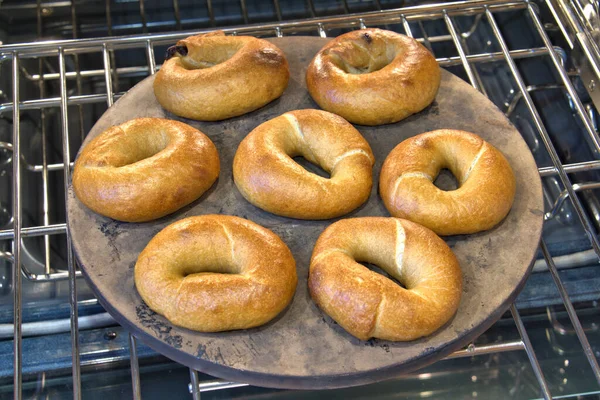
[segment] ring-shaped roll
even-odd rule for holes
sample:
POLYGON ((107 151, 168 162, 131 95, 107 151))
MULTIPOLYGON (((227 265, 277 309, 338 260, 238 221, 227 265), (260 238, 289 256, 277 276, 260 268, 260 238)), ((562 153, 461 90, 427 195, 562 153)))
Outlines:
POLYGON ((219 158, 216 147, 208 137, 196 129, 181 122, 157 118, 138 118, 108 129, 95 138, 82 150, 75 163, 73 175, 73 188, 78 199, 90 209, 100 214, 117 220, 129 222, 141 222, 156 219, 171 213, 199 198, 216 180, 220 172, 219 158))
POLYGON ((440 85, 441 75, 440 67, 432 54, 415 39, 390 31, 378 29, 364 29, 346 33, 332 40, 322 48, 309 65, 306 75, 307 87, 313 99, 325 110, 338 114, 353 123, 365 125, 377 125, 397 122, 424 109, 433 101, 440 85))
POLYGON ((324 111, 307 109, 289 112, 259 125, 241 142, 234 157, 233 168, 234 182, 241 193, 251 204, 278 215, 301 219, 327 219, 343 215, 357 208, 368 199, 372 186, 372 169, 374 157, 369 144, 355 128, 341 117, 324 111), (328 179, 309 172, 292 159, 300 155, 310 162, 317 165, 330 174, 328 179))
POLYGON ((296 288, 297 278, 294 258, 285 243, 273 232, 246 219, 222 215, 203 215, 180 220, 166 227, 153 238, 139 256, 134 271, 135 285, 142 298, 152 310, 162 315, 175 325, 198 331, 209 332, 252 328, 268 322, 281 312, 291 301, 296 288))
POLYGON ((448 321, 455 313, 459 305, 462 291, 462 276, 458 261, 447 244, 430 230, 412 222, 396 218, 374 217, 341 219, 327 227, 318 239, 312 254, 308 283, 311 296, 318 306, 351 334, 364 341, 372 337, 395 341, 410 341, 433 333, 448 321), (388 278, 369 269, 358 262, 370 263, 379 267, 402 284, 402 286, 388 278))
POLYGON ((208 34, 189 37, 178 42, 168 50, 166 60, 157 74, 154 83, 154 92, 157 99, 164 108, 177 115, 188 118, 205 121, 217 121, 241 115, 257 109, 281 96, 287 86, 289 78, 289 67, 283 52, 273 44, 265 40, 247 36, 225 36, 222 30, 208 34))
POLYGON ((515 177, 510 165, 502 153, 489 143, 472 133, 456 130, 443 129, 417 135, 402 142, 393 149, 384 162, 380 173, 379 190, 386 207, 392 216, 408 219, 425 226, 441 235, 468 234, 490 229, 502 221, 511 209, 516 189, 515 177), (449 169, 457 179, 458 189, 450 191, 444 191, 435 186, 434 182, 440 171, 445 168, 449 169))

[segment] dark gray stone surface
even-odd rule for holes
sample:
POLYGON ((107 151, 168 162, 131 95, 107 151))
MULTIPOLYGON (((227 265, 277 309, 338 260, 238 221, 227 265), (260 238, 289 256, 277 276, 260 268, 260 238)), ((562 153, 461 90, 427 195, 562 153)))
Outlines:
POLYGON ((499 318, 519 292, 529 272, 541 234, 543 209, 541 183, 534 160, 519 133, 495 106, 465 82, 445 71, 436 101, 424 111, 396 124, 377 127, 356 126, 370 144, 376 157, 373 188, 369 202, 345 217, 389 216, 377 192, 379 174, 382 163, 393 147, 406 138, 438 128, 455 128, 477 133, 504 153, 515 171, 517 182, 516 198, 510 214, 494 229, 479 234, 445 238, 460 260, 464 278, 464 291, 458 312, 451 321, 430 337, 407 343, 395 343, 377 340, 361 341, 351 336, 317 308, 310 298, 307 288, 309 258, 318 235, 333 221, 302 221, 275 216, 252 206, 241 197, 232 180, 232 160, 239 142, 257 125, 290 110, 317 107, 306 90, 304 78, 307 65, 326 40, 317 38, 290 37, 272 40, 285 52, 291 67, 290 85, 281 98, 253 113, 221 122, 205 123, 178 118, 162 109, 154 97, 152 87, 153 77, 148 78, 133 88, 102 116, 88 135, 86 143, 107 128, 136 117, 162 117, 180 120, 198 128, 213 140, 221 157, 221 173, 217 182, 206 194, 186 208, 159 220, 138 224, 120 223, 93 213, 75 198, 72 188, 69 189, 68 224, 78 261, 90 285, 109 312, 138 338, 161 353, 181 363, 218 377, 263 386, 283 388, 330 388, 363 384, 385 379, 429 364, 472 341, 499 318), (143 303, 134 286, 133 271, 137 256, 153 236, 167 225, 184 217, 211 213, 231 214, 249 219, 274 231, 287 243, 296 258, 299 281, 292 304, 274 320, 260 328, 212 334, 195 332, 174 326, 143 303))

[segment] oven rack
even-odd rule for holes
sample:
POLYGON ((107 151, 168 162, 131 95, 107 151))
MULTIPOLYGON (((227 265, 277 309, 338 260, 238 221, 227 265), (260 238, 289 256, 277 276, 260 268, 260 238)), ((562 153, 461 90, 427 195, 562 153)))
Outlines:
MULTIPOLYGON (((0 241, 12 241, 13 252, 0 252, 0 256, 21 267, 13 269, 14 317, 14 398, 20 400, 22 393, 22 316, 21 277, 37 282, 69 280, 70 323, 72 351, 73 398, 81 399, 81 383, 78 334, 77 278, 80 274, 75 265, 66 223, 22 227, 21 171, 25 169, 42 174, 46 192, 48 172, 62 171, 66 188, 70 178, 73 154, 69 146, 69 106, 104 102, 109 106, 124 93, 113 91, 118 76, 135 76, 153 74, 159 69, 154 53, 156 46, 166 45, 192 34, 214 30, 209 29, 162 34, 151 34, 93 39, 79 39, 0 46, 0 63, 9 63, 12 70, 12 101, 0 104, 0 115, 12 113, 13 123, 12 143, 0 142, 0 148, 21 155, 20 115, 22 111, 55 108, 60 110, 63 163, 34 165, 20 156, 11 157, 13 176, 12 199, 12 229, 0 230, 0 241), (22 238, 65 234, 68 248, 67 271, 54 272, 47 260, 45 274, 34 274, 22 265, 22 238), (48 97, 41 91, 39 99, 20 101, 20 79, 35 81, 58 80, 60 84, 60 97, 48 97), (104 77, 106 94, 68 94, 66 82, 95 76, 104 77), (134 67, 114 68, 114 51, 123 49, 144 49, 148 64, 134 67), (59 72, 32 74, 22 67, 21 60, 47 56, 58 57, 59 72), (104 68, 79 71, 77 57, 85 53, 100 53, 104 68), (67 57, 73 57, 75 71, 67 71, 67 57)), ((280 22, 219 28, 231 35, 282 36, 293 34, 316 34, 325 38, 332 29, 351 29, 390 24, 402 26, 405 34, 415 37, 428 47, 437 42, 453 42, 458 56, 437 59, 441 66, 462 66, 470 84, 486 94, 475 65, 488 62, 506 62, 519 90, 517 100, 525 103, 553 165, 539 168, 541 177, 558 176, 564 189, 544 218, 551 219, 565 200, 571 202, 596 255, 600 257, 600 244, 593 225, 576 193, 600 187, 600 182, 572 183, 569 173, 600 169, 600 161, 594 159, 570 164, 562 163, 530 94, 539 88, 526 85, 515 60, 530 57, 549 57, 560 80, 559 86, 567 95, 591 142, 593 151, 600 151, 600 138, 593 122, 595 109, 591 104, 583 104, 570 78, 578 72, 566 71, 565 52, 552 44, 540 19, 538 5, 527 0, 475 0, 433 4, 329 17, 316 17, 313 1, 309 1, 312 18, 298 21, 282 21, 279 1, 273 0, 280 22), (497 14, 517 10, 527 14, 544 45, 536 48, 509 49, 497 23, 497 14), (501 52, 470 54, 466 41, 482 20, 489 23, 501 52), (443 20, 448 30, 446 35, 428 36, 420 22, 432 19, 443 20), (473 25, 464 32, 459 29, 455 19, 463 16, 475 16, 473 25)), ((544 398, 552 397, 519 313, 514 303, 510 309, 520 340, 476 346, 472 344, 447 358, 455 358, 517 350, 526 352, 544 398)), ((554 260, 542 238, 540 250, 596 379, 600 384, 600 368, 559 274, 554 260)), ((219 380, 199 383, 198 372, 190 369, 190 391, 196 400, 202 391, 232 388, 245 385, 219 380)), ((135 337, 129 335, 132 386, 134 398, 140 398, 140 379, 135 337)), ((560 17, 564 4, 557 5, 553 0, 547 0, 546 4, 570 44, 569 29, 560 17)), ((183 25, 177 0, 173 0, 176 29, 183 25)), ((139 0, 143 31, 147 32, 147 20, 144 11, 144 0, 139 0)), ((212 2, 207 0, 211 26, 215 26, 212 2)), ((241 0, 244 23, 249 22, 245 2, 241 0)), ((350 11, 345 1, 345 12, 350 11)))

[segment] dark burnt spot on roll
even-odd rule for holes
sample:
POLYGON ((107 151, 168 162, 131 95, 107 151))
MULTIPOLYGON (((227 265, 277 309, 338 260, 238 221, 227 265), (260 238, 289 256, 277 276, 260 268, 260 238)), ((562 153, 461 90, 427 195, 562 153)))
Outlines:
POLYGON ((372 38, 370 34, 367 32, 366 32, 362 34, 363 39, 369 44, 372 42, 372 38))
POLYGON ((256 53, 256 58, 259 63, 270 66, 274 67, 278 67, 284 63, 284 57, 277 51, 273 49, 267 48, 263 49, 256 53))
POLYGON ((187 56, 188 52, 188 48, 184 45, 176 45, 168 48, 165 55, 165 59, 167 60, 171 58, 177 53, 181 55, 182 56, 187 56))

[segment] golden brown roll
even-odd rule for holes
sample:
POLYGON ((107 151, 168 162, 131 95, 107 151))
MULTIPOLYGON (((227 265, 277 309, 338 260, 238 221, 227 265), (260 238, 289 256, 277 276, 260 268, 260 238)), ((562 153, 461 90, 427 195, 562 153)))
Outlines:
POLYGON ((321 49, 309 65, 306 75, 307 86, 311 95, 321 108, 339 115, 353 123, 365 125, 378 125, 396 122, 422 110, 434 100, 440 83, 441 75, 440 69, 435 59, 428 50, 414 39, 394 32, 378 29, 363 29, 344 34, 331 41, 321 49))
POLYGON ((421 134, 403 141, 392 150, 383 164, 380 176, 379 190, 386 207, 392 216, 408 219, 425 226, 441 235, 468 234, 490 229, 500 222, 510 211, 515 196, 516 186, 514 174, 508 162, 499 150, 473 133, 456 130, 443 129, 421 134), (440 171, 445 168, 449 169, 457 179, 459 188, 452 191, 445 191, 436 187, 433 183, 440 171))
POLYGON ((157 74, 154 83, 154 92, 157 99, 164 108, 177 115, 197 120, 216 121, 238 116, 255 110, 281 96, 287 86, 289 78, 289 69, 287 61, 282 51, 268 41, 247 36, 225 36, 222 31, 202 35, 192 36, 182 40, 168 50, 166 60, 157 74))
POLYGON ((395 341, 409 341, 431 334, 447 322, 455 313, 459 305, 462 291, 461 271, 456 257, 446 243, 430 230, 412 222, 396 218, 366 217, 340 220, 329 226, 320 236, 313 251, 309 274, 309 288, 312 298, 320 308, 351 334, 362 340, 366 340, 372 337, 395 341), (370 270, 358 262, 373 263, 402 284, 370 270))
POLYGON ((167 226, 153 238, 139 256, 135 268, 135 285, 142 298, 152 310, 164 316, 173 324, 197 331, 210 332, 251 328, 265 324, 281 312, 290 302, 295 292, 297 278, 294 258, 285 243, 273 232, 248 220, 232 216, 218 215, 204 215, 184 219, 167 226))
POLYGON ((264 123, 257 127, 241 142, 234 157, 233 168, 234 181, 241 194, 252 204, 274 214, 301 219, 329 219, 348 213, 361 205, 368 199, 372 186, 372 169, 374 158, 369 144, 353 126, 339 116, 324 111, 308 109, 289 112, 264 123), (291 158, 301 156, 331 174, 329 179, 310 173, 291 158))
POLYGON ((152 220, 169 214, 199 198, 214 182, 218 176, 220 168, 217 150, 211 140, 201 132, 186 124, 176 121, 157 118, 138 118, 108 129, 92 140, 81 152, 75 163, 73 178, 73 188, 78 199, 89 208, 100 214, 117 220, 129 222, 140 222, 152 220))

